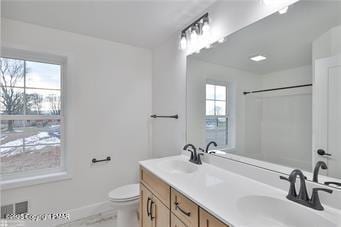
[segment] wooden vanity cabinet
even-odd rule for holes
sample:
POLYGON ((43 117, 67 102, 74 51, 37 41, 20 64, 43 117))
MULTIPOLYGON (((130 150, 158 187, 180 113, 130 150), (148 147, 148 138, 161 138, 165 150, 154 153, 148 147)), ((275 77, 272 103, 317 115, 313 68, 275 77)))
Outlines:
POLYGON ((206 211, 201 208, 199 210, 199 216, 200 218, 199 223, 200 227, 229 227, 229 226, 223 223, 213 216, 206 211))
POLYGON ((186 225, 181 221, 172 213, 171 216, 171 227, 189 227, 186 225))
POLYGON ((140 227, 170 227, 170 211, 169 207, 170 187, 159 179, 154 176, 150 173, 143 169, 141 169, 141 173, 140 194, 141 198, 140 203, 140 227), (169 204, 165 204, 166 201, 169 204))
POLYGON ((197 227, 198 225, 199 209, 198 205, 193 202, 180 193, 176 191, 176 190, 172 188, 171 191, 171 212, 181 220, 186 226, 191 227, 197 227))
POLYGON ((150 210, 149 212, 150 207, 150 203, 152 198, 153 198, 153 194, 142 184, 140 184, 140 212, 139 210, 140 218, 140 226, 143 227, 152 227, 153 225, 152 219, 150 217, 150 210))
POLYGON ((201 208, 195 203, 179 192, 177 191, 145 169, 141 167, 140 172, 140 193, 141 197, 140 204, 140 227, 230 227, 223 223, 206 211, 201 208))

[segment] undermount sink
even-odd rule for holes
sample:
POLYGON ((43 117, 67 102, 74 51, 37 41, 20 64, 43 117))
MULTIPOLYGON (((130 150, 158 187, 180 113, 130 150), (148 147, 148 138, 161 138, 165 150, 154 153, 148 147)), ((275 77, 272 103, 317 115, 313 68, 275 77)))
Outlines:
POLYGON ((198 168, 195 164, 190 163, 189 161, 177 160, 165 160, 167 161, 160 162, 160 168, 168 172, 178 174, 187 174, 195 172, 198 168))
POLYGON ((308 210, 312 208, 307 208, 301 205, 295 203, 288 200, 265 196, 246 196, 239 199, 237 203, 238 208, 241 215, 246 224, 242 226, 263 227, 265 226, 270 227, 290 227, 301 227, 305 226, 314 227, 337 227, 337 225, 328 220, 322 216, 317 213, 322 211, 308 210))

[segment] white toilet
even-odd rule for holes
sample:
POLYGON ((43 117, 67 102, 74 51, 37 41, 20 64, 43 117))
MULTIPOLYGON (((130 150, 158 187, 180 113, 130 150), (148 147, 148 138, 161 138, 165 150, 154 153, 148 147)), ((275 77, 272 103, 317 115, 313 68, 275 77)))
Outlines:
POLYGON ((131 185, 126 185, 119 187, 115 189, 109 193, 109 197, 112 205, 115 210, 117 210, 117 227, 138 227, 138 207, 140 195, 139 184, 129 184, 131 185))

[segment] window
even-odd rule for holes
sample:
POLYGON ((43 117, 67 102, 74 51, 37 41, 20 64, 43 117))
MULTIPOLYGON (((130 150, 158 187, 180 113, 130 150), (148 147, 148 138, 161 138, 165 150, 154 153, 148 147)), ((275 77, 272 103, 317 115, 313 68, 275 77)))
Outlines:
POLYGON ((4 179, 13 179, 22 176, 30 176, 45 173, 49 173, 58 171, 64 168, 62 147, 63 130, 62 132, 63 122, 61 91, 62 69, 62 64, 48 63, 3 57, 0 60, 0 103, 1 125, 0 144, 1 174, 4 179))
POLYGON ((206 143, 213 141, 217 143, 219 147, 225 147, 229 144, 228 137, 228 115, 227 94, 228 94, 226 85, 222 85, 210 83, 206 83, 206 114, 205 121, 206 139, 206 143))

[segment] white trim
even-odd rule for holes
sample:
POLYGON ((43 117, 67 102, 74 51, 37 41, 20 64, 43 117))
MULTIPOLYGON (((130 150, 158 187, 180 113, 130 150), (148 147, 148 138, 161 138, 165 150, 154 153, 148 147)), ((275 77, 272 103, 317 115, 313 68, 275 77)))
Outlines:
POLYGON ((42 175, 14 179, 8 180, 4 180, 0 182, 0 186, 1 190, 6 190, 20 187, 24 187, 34 185, 41 184, 58 181, 65 180, 69 180, 72 178, 70 174, 66 172, 57 172, 59 173, 54 173, 42 175))

